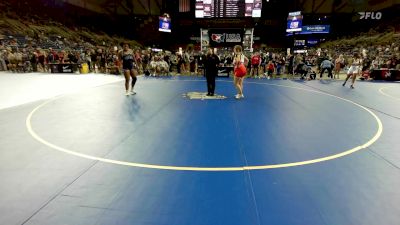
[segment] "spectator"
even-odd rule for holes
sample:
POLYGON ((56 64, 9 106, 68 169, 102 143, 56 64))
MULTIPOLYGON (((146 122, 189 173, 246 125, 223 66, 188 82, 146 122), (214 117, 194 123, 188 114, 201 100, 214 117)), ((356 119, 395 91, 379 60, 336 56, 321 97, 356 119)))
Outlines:
POLYGON ((259 77, 259 69, 261 62, 261 57, 259 53, 257 51, 251 58, 251 69, 250 76, 257 78, 259 77), (254 75, 254 73, 256 70, 256 75, 254 75))
POLYGON ((267 67, 268 74, 268 78, 269 80, 272 76, 274 72, 275 68, 275 66, 272 60, 269 60, 267 67))
POLYGON ((338 58, 335 61, 335 78, 338 78, 339 80, 339 75, 342 68, 343 70, 344 66, 344 59, 342 54, 340 54, 338 58))
POLYGON ((0 50, 0 71, 4 71, 7 70, 6 57, 7 50, 6 52, 6 50, 2 50, 1 52, 0 50))

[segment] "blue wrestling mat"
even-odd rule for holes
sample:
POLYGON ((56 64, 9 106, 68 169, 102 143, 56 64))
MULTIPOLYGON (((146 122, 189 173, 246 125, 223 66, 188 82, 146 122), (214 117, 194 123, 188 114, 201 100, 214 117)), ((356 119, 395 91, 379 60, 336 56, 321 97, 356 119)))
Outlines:
MULTIPOLYGON (((397 137, 400 131, 400 92, 395 83, 356 83, 356 89, 352 90, 335 81, 319 81, 297 82, 286 80, 265 80, 245 79, 244 84, 244 99, 236 100, 233 84, 229 79, 216 80, 216 97, 205 96, 206 82, 199 78, 140 78, 134 96, 124 96, 123 82, 106 85, 77 93, 65 95, 39 102, 1 111, 2 125, 13 124, 21 130, 12 136, 12 141, 1 141, 2 146, 10 146, 20 155, 14 159, 24 166, 20 172, 28 191, 15 190, 11 193, 25 195, 25 201, 17 201, 9 196, 9 202, 17 210, 10 214, 8 222, 21 218, 17 223, 49 225, 62 224, 87 224, 216 225, 398 225, 400 221, 400 155, 397 137), (40 177, 34 171, 41 171, 40 177)), ((12 182, 15 172, 1 169, 6 182, 12 182)))

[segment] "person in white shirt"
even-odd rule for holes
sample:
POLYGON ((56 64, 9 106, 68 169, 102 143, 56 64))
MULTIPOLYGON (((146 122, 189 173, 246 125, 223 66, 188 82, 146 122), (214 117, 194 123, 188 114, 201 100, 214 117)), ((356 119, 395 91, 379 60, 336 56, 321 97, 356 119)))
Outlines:
POLYGON ((154 77, 156 76, 158 61, 157 63, 158 57, 159 56, 156 56, 152 57, 152 58, 149 65, 150 75, 150 76, 154 76, 154 77))
POLYGON ((159 71, 160 69, 160 74, 164 75, 168 75, 169 70, 169 66, 167 62, 164 59, 164 57, 160 57, 160 59, 158 63, 159 71))

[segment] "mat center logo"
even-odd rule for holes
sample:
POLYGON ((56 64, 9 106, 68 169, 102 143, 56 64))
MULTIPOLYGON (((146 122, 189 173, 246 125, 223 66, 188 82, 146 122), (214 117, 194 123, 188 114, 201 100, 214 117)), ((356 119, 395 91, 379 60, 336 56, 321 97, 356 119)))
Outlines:
POLYGON ((207 93, 203 92, 190 92, 183 94, 182 97, 187 98, 191 100, 193 99, 202 100, 218 100, 225 99, 228 97, 221 95, 215 94, 212 96, 207 96, 207 93))

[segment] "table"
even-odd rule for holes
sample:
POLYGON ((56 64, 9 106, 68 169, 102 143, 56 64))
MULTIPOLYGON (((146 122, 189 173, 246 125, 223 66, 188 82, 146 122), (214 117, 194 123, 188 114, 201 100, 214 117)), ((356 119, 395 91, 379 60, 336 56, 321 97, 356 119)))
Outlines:
POLYGON ((51 73, 73 73, 77 71, 78 69, 78 64, 69 63, 61 64, 56 64, 52 63, 50 64, 49 64, 51 71, 51 73))
POLYGON ((371 72, 370 77, 375 80, 379 80, 396 81, 400 81, 400 70, 383 68, 381 69, 377 69, 371 70, 371 72))
POLYGON ((218 72, 217 76, 220 77, 229 77, 231 72, 233 71, 233 66, 219 66, 218 68, 218 72))

